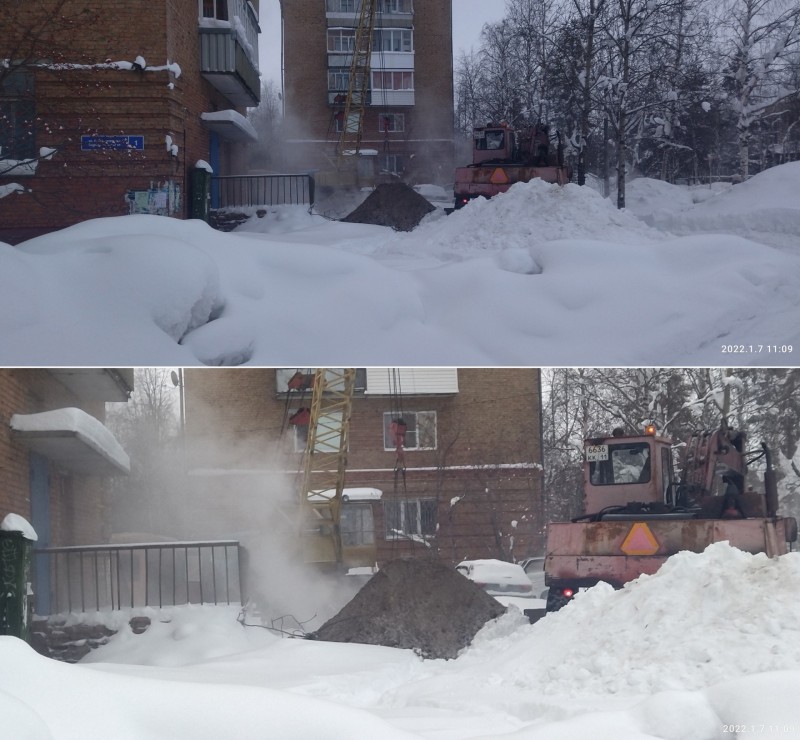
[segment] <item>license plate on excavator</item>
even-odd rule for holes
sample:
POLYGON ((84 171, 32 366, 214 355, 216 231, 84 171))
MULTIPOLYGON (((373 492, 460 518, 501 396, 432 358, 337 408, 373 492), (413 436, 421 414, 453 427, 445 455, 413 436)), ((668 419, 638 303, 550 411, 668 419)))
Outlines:
POLYGON ((608 445, 590 445, 586 447, 586 458, 587 462, 594 462, 605 461, 609 459, 608 449, 608 445))

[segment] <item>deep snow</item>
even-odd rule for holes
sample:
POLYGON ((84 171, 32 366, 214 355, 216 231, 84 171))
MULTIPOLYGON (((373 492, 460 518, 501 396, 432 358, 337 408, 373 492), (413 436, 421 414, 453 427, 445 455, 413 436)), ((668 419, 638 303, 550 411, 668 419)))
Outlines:
MULTIPOLYGON (((75 667, 42 658, 16 638, 0 638, 0 710, 4 736, 20 740, 216 740, 224 738, 296 740, 426 738, 430 740, 466 740, 470 738, 514 738, 518 740, 649 740, 721 740, 738 737, 800 738, 800 599, 800 553, 792 553, 773 560, 717 543, 701 554, 684 552, 670 558, 656 575, 644 576, 616 592, 604 584, 579 594, 572 604, 531 626, 515 611, 489 623, 455 661, 423 661, 410 651, 375 646, 283 639, 263 629, 241 627, 235 608, 185 607, 153 612, 154 624, 141 636, 126 629, 75 667)), ((114 624, 110 615, 93 615, 101 621, 114 624)))
POLYGON ((800 205, 800 161, 776 167, 733 187, 686 188, 646 179, 629 182, 629 208, 621 212, 590 188, 560 187, 537 181, 519 185, 491 201, 479 200, 448 217, 439 209, 408 235, 383 227, 332 222, 297 207, 271 208, 264 219, 254 216, 234 234, 217 233, 201 222, 142 216, 97 219, 12 247, 0 243, 0 363, 7 365, 330 365, 730 365, 794 366, 800 346, 800 205))

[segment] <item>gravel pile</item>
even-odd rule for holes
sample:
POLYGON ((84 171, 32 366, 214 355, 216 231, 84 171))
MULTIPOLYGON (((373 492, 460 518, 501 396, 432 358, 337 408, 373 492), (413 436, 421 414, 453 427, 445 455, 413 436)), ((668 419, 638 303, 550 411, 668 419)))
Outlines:
POLYGON ((504 613, 506 609, 482 589, 456 571, 452 566, 434 558, 403 558, 388 562, 340 612, 309 637, 334 642, 351 642, 412 649, 425 658, 455 658, 461 650, 470 644, 474 636, 486 623, 504 613))
POLYGON ((427 214, 435 210, 434 206, 425 198, 409 186, 402 183, 379 184, 363 203, 341 221, 351 223, 360 223, 387 226, 399 231, 412 231, 427 214))

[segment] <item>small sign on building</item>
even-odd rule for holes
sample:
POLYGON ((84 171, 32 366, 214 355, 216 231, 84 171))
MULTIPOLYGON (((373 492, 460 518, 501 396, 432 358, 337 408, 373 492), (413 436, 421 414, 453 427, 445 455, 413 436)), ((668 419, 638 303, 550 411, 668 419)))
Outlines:
POLYGON ((144 135, 81 135, 81 151, 122 151, 133 150, 144 151, 144 135))

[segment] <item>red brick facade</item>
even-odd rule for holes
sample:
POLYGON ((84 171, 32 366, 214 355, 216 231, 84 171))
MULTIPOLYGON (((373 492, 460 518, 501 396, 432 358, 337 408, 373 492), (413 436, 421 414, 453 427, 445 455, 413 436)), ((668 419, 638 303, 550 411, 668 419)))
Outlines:
MULTIPOLYGON (((379 562, 406 554, 421 554, 432 550, 417 540, 387 536, 386 503, 428 501, 435 510, 435 528, 425 540, 441 557, 453 562, 468 558, 497 557, 516 560, 540 552, 543 546, 540 427, 540 389, 537 369, 458 369, 458 393, 402 395, 403 413, 436 412, 436 448, 405 451, 406 481, 395 477, 396 452, 384 447, 384 414, 393 411, 393 398, 368 396, 357 390, 351 417, 346 488, 370 487, 382 490, 382 501, 372 504, 379 562)), ((275 369, 186 370, 187 431, 195 502, 210 509, 210 518, 218 523, 224 514, 229 530, 212 533, 219 538, 253 527, 274 528, 277 522, 262 514, 264 497, 290 495, 302 455, 294 450, 293 429, 285 423, 287 414, 299 401, 277 392, 275 369), (247 522, 247 506, 231 515, 233 487, 237 501, 253 501, 252 520, 247 522)))
MULTIPOLYGON (((35 48, 25 71, 32 79, 36 110, 34 157, 43 146, 58 150, 51 159, 38 159, 33 173, 17 169, 0 176, 0 187, 14 183, 26 189, 0 199, 0 240, 13 243, 90 218, 128 214, 134 206, 181 218, 189 215, 191 173, 198 160, 215 161, 219 174, 230 174, 237 146, 221 138, 218 158, 210 150, 211 134, 202 122, 200 113, 237 108, 202 76, 198 0, 155 0, 147 4, 103 0, 87 5, 68 0, 64 13, 78 18, 65 28, 57 20, 35 48), (143 136, 143 149, 91 151, 82 136, 143 136), (126 68, 139 57, 145 59, 146 69, 126 68), (150 190, 167 193, 167 203, 155 196, 147 201, 150 190), (175 154, 168 150, 167 136, 177 148, 175 154), (136 202, 136 192, 144 193, 136 202)), ((38 0, 33 4, 11 3, 0 9, 0 59, 18 53, 19 39, 4 32, 11 27, 19 35, 58 4, 58 0, 38 0)), ((0 172, 8 171, 0 152, 0 172)))
MULTIPOLYGON (((386 157, 399 166, 398 173, 408 182, 452 182, 453 152, 452 0, 417 0, 413 4, 413 16, 386 15, 379 10, 376 22, 378 29, 409 27, 413 32, 413 52, 407 64, 414 74, 414 105, 388 103, 384 94, 372 90, 372 103, 365 118, 362 149, 378 151, 379 168, 384 167, 386 157), (400 114, 403 118, 403 131, 385 131, 384 114, 400 114)), ((326 0, 282 0, 284 44, 284 88, 286 117, 291 135, 287 147, 288 165, 296 169, 328 167, 337 139, 335 116, 341 107, 331 103, 328 75, 330 59, 327 38, 328 28, 357 22, 355 17, 326 14, 326 0)), ((381 62, 381 55, 375 52, 373 67, 381 62)), ((387 64, 384 69, 398 68, 387 64)))

